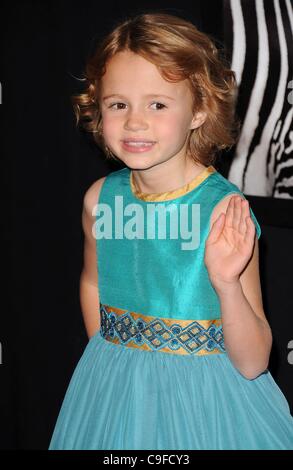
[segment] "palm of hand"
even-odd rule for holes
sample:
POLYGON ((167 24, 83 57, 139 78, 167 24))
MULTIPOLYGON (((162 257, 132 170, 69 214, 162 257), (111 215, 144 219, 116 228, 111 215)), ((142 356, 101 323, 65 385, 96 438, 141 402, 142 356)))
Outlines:
POLYGON ((214 223, 207 238, 205 248, 205 256, 204 260, 211 280, 214 285, 218 283, 232 283, 239 280, 240 275, 246 266, 252 254, 254 245, 255 233, 255 227, 250 215, 249 206, 249 202, 238 196, 233 196, 229 202, 226 214, 222 213, 214 223))

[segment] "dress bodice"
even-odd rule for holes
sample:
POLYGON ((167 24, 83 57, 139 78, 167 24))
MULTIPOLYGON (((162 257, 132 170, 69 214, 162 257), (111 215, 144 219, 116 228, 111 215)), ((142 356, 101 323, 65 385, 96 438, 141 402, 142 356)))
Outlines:
MULTIPOLYGON (((210 230, 210 219, 214 208, 227 194, 235 193, 245 197, 238 187, 222 176, 213 166, 209 166, 190 182, 181 188, 166 193, 154 194, 141 193, 135 187, 131 170, 127 167, 109 174, 104 181, 97 206, 95 230, 98 266, 98 286, 100 303, 154 317, 185 320, 206 320, 217 319, 221 317, 218 297, 210 281, 204 261, 205 242, 210 230)), ((256 226, 257 238, 261 233, 261 229, 251 209, 251 216, 256 226)))

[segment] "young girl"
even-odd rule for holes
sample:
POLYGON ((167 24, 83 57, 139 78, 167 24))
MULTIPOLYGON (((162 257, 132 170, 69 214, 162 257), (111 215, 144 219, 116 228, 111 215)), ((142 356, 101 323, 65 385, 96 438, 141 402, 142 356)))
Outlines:
POLYGON ((263 309, 258 266, 258 240, 261 230, 247 200, 238 188, 218 173, 213 165, 217 150, 231 146, 235 140, 234 104, 236 95, 234 74, 224 64, 210 39, 185 20, 165 14, 143 14, 121 23, 106 37, 89 62, 86 69, 87 89, 73 100, 78 119, 87 117, 86 128, 92 132, 109 157, 119 159, 126 167, 94 182, 84 197, 83 225, 85 234, 84 263, 80 284, 80 297, 85 324, 90 340, 76 368, 64 400, 50 444, 51 449, 293 449, 293 421, 287 401, 267 369, 272 343, 272 335, 263 309))

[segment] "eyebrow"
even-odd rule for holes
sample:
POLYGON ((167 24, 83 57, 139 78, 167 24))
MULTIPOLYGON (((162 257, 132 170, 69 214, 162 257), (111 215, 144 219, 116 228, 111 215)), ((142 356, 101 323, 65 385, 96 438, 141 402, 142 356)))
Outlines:
MULTIPOLYGON (((175 100, 175 98, 162 94, 147 94, 149 95, 144 95, 144 98, 165 98, 171 100, 175 100)), ((127 98, 122 95, 118 94, 112 94, 104 97, 103 100, 104 101, 110 98, 116 98, 125 99, 127 98)))

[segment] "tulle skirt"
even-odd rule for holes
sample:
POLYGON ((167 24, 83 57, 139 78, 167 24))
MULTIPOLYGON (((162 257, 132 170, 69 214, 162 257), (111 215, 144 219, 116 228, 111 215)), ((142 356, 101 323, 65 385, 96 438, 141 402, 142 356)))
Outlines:
POLYGON ((103 338, 99 331, 90 339, 70 381, 53 433, 49 449, 110 450, 250 450, 293 450, 293 421, 286 398, 268 371, 252 380, 245 379, 233 365, 226 353, 203 355, 182 355, 143 350, 112 343, 103 338))

